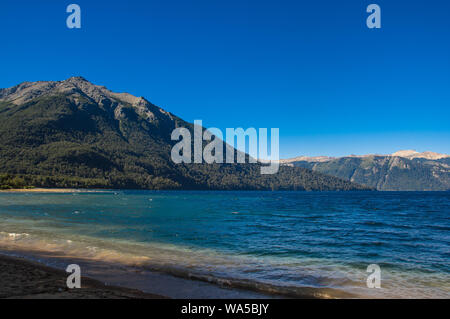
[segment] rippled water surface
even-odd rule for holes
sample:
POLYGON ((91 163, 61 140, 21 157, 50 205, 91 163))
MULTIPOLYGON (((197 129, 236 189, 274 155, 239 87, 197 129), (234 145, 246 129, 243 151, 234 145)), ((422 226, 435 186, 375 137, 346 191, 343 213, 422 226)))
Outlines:
POLYGON ((450 193, 387 192, 163 192, 112 191, 100 193, 47 194, 33 193, 0 193, 0 245, 5 249, 39 250, 150 269, 224 285, 293 296, 312 295, 327 297, 371 296, 376 297, 450 297, 450 193), (368 264, 378 264, 382 271, 381 289, 369 289, 366 285, 368 264))

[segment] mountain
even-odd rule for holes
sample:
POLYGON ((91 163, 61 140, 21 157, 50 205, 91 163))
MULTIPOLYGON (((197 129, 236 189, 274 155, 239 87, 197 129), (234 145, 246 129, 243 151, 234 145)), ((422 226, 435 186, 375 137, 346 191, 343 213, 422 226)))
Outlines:
POLYGON ((364 155, 360 156, 354 155, 339 158, 329 157, 300 157, 279 161, 284 165, 294 167, 300 167, 312 169, 314 171, 319 172, 371 187, 384 191, 446 191, 450 190, 450 156, 445 154, 440 154, 432 152, 425 152, 421 153, 411 150, 406 150, 387 155, 364 155))
POLYGON ((177 142, 171 140, 171 132, 178 127, 186 127, 192 132, 194 126, 140 97, 136 97, 126 93, 115 93, 102 86, 95 85, 81 77, 75 77, 62 81, 25 82, 11 88, 0 89, 0 188, 29 186, 50 187, 111 188, 134 189, 206 189, 229 190, 233 189, 260 190, 364 190, 368 188, 337 178, 314 172, 306 168, 282 167, 277 175, 260 175, 261 164, 174 164, 170 157, 172 146, 177 142))

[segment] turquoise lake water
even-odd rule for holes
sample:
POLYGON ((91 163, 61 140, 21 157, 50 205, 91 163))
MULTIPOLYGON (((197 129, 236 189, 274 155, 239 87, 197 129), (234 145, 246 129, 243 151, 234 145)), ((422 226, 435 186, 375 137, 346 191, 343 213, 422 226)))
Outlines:
POLYGON ((299 296, 309 293, 326 297, 425 297, 450 298, 450 193, 423 192, 194 192, 110 191, 112 192, 51 194, 37 193, 0 193, 0 247, 7 249, 48 252, 147 269, 210 282, 224 286, 256 290, 272 294, 299 296), (372 263, 381 267, 381 290, 366 287, 367 267, 372 263))

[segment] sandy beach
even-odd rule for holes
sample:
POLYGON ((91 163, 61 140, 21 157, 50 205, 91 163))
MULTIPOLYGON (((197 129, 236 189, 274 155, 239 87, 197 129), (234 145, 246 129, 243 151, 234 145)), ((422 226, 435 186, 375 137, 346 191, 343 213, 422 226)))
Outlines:
POLYGON ((85 277, 82 277, 82 287, 79 289, 68 289, 66 283, 67 273, 61 270, 52 268, 38 263, 29 261, 24 259, 0 255, 0 287, 0 298, 27 299, 163 299, 166 298, 155 294, 144 293, 138 290, 113 286, 106 286, 102 282, 85 277))
POLYGON ((12 189, 0 190, 0 193, 78 193, 93 193, 104 192, 108 192, 108 190, 88 189, 74 189, 52 188, 28 188, 30 189, 23 188, 25 189, 12 189))

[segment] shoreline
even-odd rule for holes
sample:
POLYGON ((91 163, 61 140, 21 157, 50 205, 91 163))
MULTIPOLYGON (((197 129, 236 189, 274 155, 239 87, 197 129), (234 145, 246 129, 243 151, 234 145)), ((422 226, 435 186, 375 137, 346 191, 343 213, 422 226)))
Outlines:
POLYGON ((269 190, 226 190, 196 189, 163 189, 159 190, 141 189, 110 189, 88 188, 23 188, 21 189, 0 189, 0 194, 3 193, 59 193, 63 194, 70 193, 113 193, 119 191, 151 191, 174 192, 180 191, 191 192, 237 192, 292 192, 313 193, 317 192, 322 193, 340 193, 344 192, 349 193, 353 192, 388 193, 448 193, 450 190, 442 191, 409 191, 387 190, 358 190, 340 191, 326 190, 320 191, 298 190, 277 190, 273 191, 269 190))
POLYGON ((21 189, 8 189, 0 190, 0 193, 98 193, 111 192, 111 190, 88 189, 83 189, 65 188, 25 188, 21 189))
POLYGON ((0 298, 63 299, 182 299, 283 299, 288 296, 274 295, 236 287, 226 287, 191 277, 185 278, 163 272, 135 267, 126 267, 122 264, 98 261, 88 258, 68 256, 55 253, 40 251, 28 251, 15 248, 11 249, 0 245, 0 271, 10 280, 0 277, 0 298), (65 268, 71 264, 78 264, 81 269, 81 289, 67 289, 66 280, 70 274, 65 272, 65 268), (47 279, 59 285, 49 285, 53 289, 48 290, 47 279), (43 278, 34 279, 33 274, 39 273, 43 278), (15 287, 8 292, 8 286, 15 287), (10 293, 19 291, 19 295, 10 293))
POLYGON ((110 286, 98 280, 83 276, 81 280, 82 286, 80 289, 69 289, 66 285, 66 280, 69 274, 62 270, 48 266, 38 262, 23 258, 10 256, 0 253, 0 270, 2 274, 0 278, 0 299, 106 299, 168 299, 168 297, 150 293, 146 293, 139 290, 125 287, 114 286, 110 286))

